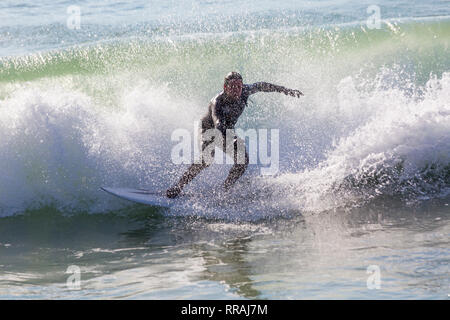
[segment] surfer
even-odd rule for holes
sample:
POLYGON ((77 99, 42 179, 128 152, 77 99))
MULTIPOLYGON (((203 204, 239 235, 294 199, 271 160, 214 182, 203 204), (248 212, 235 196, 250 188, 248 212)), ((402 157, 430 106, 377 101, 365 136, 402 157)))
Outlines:
POLYGON ((234 127, 244 109, 247 105, 247 101, 250 95, 259 92, 280 92, 295 97, 299 97, 304 94, 298 90, 289 89, 282 86, 272 84, 265 82, 259 82, 251 84, 243 84, 242 76, 236 72, 231 72, 224 78, 224 90, 211 100, 206 114, 201 120, 201 140, 202 162, 192 164, 179 180, 177 184, 167 190, 166 193, 167 197, 174 198, 180 194, 184 186, 194 179, 201 171, 209 166, 212 161, 205 161, 214 157, 214 149, 216 145, 233 157, 234 163, 224 183, 225 190, 229 190, 230 188, 239 178, 245 171, 249 162, 249 158, 245 148, 245 141, 233 134, 230 137, 229 132, 234 133, 234 127), (209 131, 216 130, 220 132, 222 139, 215 139, 215 136, 210 137, 209 131), (231 138, 233 144, 232 148, 227 148, 227 137, 231 138))

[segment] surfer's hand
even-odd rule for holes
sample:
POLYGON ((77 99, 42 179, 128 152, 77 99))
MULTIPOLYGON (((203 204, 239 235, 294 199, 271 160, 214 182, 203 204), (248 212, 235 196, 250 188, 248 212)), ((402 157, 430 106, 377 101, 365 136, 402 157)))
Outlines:
POLYGON ((293 97, 298 97, 303 96, 303 93, 301 91, 292 89, 287 89, 283 92, 287 95, 289 95, 293 97))

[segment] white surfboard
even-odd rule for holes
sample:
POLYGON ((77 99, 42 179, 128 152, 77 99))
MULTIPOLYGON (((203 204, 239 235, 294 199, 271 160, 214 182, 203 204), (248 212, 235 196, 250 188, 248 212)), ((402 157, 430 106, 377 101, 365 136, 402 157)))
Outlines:
POLYGON ((167 198, 167 196, 162 192, 156 192, 148 190, 142 189, 122 188, 118 188, 100 187, 104 191, 120 198, 128 200, 134 202, 149 205, 156 206, 168 208, 176 204, 180 204, 183 200, 183 196, 178 197, 174 199, 167 198))

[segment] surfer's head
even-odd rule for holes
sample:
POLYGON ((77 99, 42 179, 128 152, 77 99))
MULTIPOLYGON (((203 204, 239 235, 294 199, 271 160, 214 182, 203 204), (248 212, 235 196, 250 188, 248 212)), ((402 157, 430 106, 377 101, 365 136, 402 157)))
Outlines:
POLYGON ((243 80, 241 75, 237 72, 231 72, 225 77, 224 82, 224 91, 227 96, 231 98, 236 100, 240 98, 242 93, 243 84, 243 80))

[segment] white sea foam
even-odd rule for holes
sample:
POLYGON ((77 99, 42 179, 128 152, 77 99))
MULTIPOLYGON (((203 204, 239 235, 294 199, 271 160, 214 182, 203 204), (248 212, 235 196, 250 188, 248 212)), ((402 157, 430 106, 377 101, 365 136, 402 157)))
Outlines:
POLYGON ((319 211, 361 202, 380 195, 430 197, 447 195, 449 191, 448 174, 450 159, 450 73, 444 73, 441 79, 432 78, 428 81, 422 97, 407 96, 400 89, 376 89, 365 95, 363 106, 356 93, 353 82, 346 78, 340 84, 340 105, 346 108, 344 112, 352 113, 362 106, 373 110, 372 115, 358 127, 347 135, 342 135, 334 147, 326 153, 325 159, 318 166, 294 173, 287 173, 269 181, 274 192, 289 199, 287 203, 306 210, 319 211), (353 93, 346 98, 348 91, 353 93))

